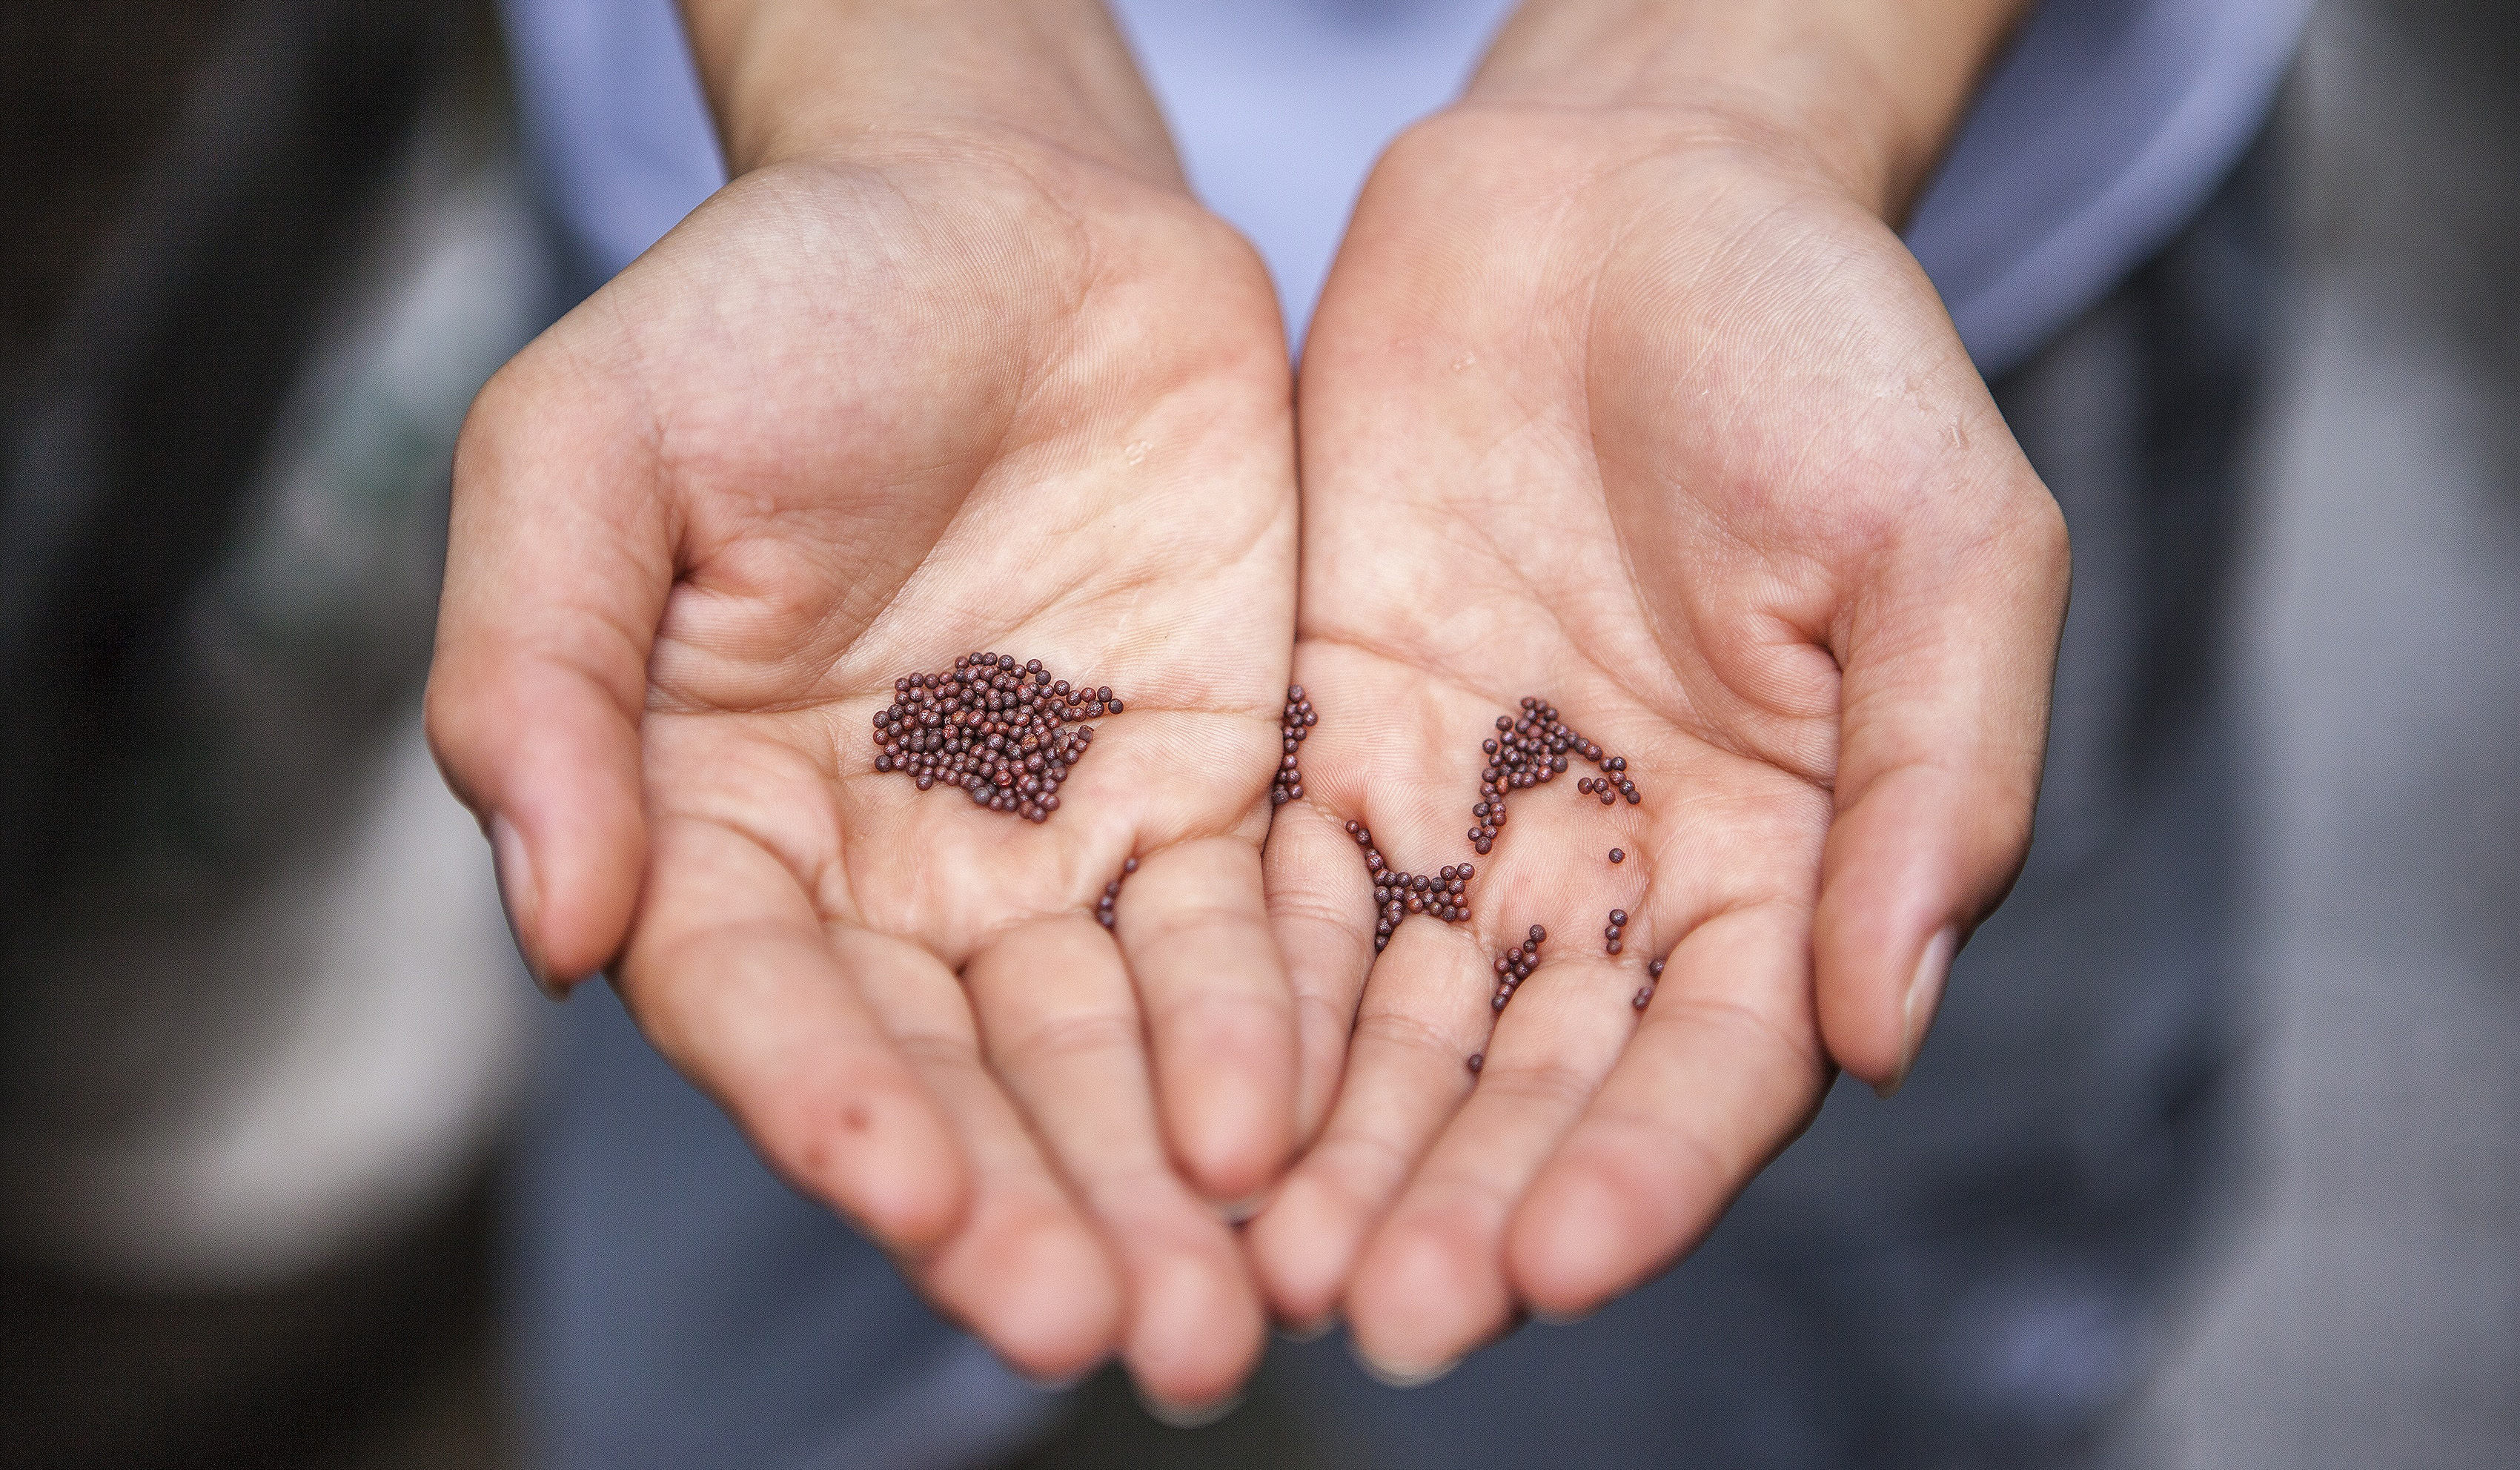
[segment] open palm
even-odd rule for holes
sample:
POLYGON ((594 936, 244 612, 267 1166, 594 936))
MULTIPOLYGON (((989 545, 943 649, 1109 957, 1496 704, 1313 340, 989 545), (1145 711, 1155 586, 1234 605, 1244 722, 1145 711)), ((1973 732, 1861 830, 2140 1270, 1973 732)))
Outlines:
POLYGON ((1211 1207, 1268 1184, 1293 1143, 1293 1004, 1265 927, 1259 863, 1291 630, 1295 517, 1288 378, 1275 302, 1248 249, 1176 190, 1010 136, 833 163, 784 162, 742 178, 509 367, 484 394, 466 433, 430 727, 450 778, 492 827, 522 946, 547 976, 609 972, 649 1036, 732 1112, 774 1167, 881 1239, 927 1293, 1028 1371, 1064 1375, 1119 1346, 1150 1394, 1194 1402, 1230 1389, 1259 1352, 1262 1311, 1235 1239, 1211 1207), (1120 697, 1041 822, 877 770, 874 719, 900 678, 985 649, 1120 697), (1136 858, 1110 933, 1095 921, 1096 901, 1136 858))
POLYGON ((1303 749, 1305 799, 1282 810, 1268 851, 1273 915, 1304 1011, 1304 1125, 1320 1137, 1251 1230, 1262 1276, 1282 1317, 1308 1323, 1343 1308, 1367 1358, 1401 1378, 1436 1370, 1528 1310, 1582 1312, 1668 1264, 1813 1114, 1835 1067, 1892 1087, 1912 1057, 1955 944, 2002 896, 2026 847, 2065 577, 2061 521, 2007 434, 1922 275, 1881 221, 1754 142, 1635 115, 1466 105, 1405 137, 1371 181, 1308 342, 1301 397, 1306 523, 1297 667, 1321 720, 1303 749), (1589 764, 1507 797, 1508 821, 1481 857, 1467 844, 1497 720, 1534 694, 1626 766, 1642 800, 1604 804, 1572 789, 1589 764), (1346 822, 1363 822, 1395 868, 1475 862, 1466 924, 1406 918, 1376 956, 1373 897, 1346 822), (1492 1008, 1497 955, 1543 925, 1541 964, 1502 1012, 1492 1008), (1605 952, 1610 911, 1625 911, 1620 954, 1605 952))

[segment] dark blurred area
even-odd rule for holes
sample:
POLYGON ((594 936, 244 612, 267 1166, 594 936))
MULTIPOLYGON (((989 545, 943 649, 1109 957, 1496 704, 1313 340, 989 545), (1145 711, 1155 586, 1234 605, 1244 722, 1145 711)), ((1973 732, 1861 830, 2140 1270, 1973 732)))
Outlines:
POLYGON ((0 19, 0 1465, 403 1464, 360 1450, 392 1422, 427 1440, 432 1386, 471 1373, 447 1413, 471 1447, 407 1463, 479 1462, 500 1437, 489 1366, 489 1159, 522 1056, 511 971, 469 824, 438 792, 415 731, 440 565, 452 436, 472 390, 553 309, 507 137, 491 9, 416 0, 21 0, 0 19))
MULTIPOLYGON (((472 391, 562 305, 560 267, 512 141, 496 15, 487 0, 15 0, 0 12, 0 1467, 512 1465, 521 1458, 501 1374, 497 1234, 503 1131, 523 1101, 534 1029, 475 832, 438 784, 418 733, 454 437, 472 391)), ((2103 1462, 2116 1466, 2489 1466, 2520 1463, 2520 11, 2503 0, 2335 0, 2323 8, 2281 119, 2300 255, 2235 639, 2256 729, 2248 932, 2255 993, 2246 1171, 2174 1345, 2103 1462)), ((1266 1369, 1240 1410, 1203 1431, 1161 1428, 1105 1373, 1021 1466, 1356 1466, 1308 1432, 1283 1379, 1266 1369)))

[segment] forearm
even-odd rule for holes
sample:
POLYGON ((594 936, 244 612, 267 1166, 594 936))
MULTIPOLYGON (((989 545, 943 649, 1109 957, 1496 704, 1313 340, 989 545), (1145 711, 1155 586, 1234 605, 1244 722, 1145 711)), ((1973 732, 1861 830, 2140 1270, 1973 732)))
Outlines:
POLYGON ((1160 115, 1102 0, 683 0, 696 59, 734 173, 788 158, 971 133, 1017 132, 1145 176, 1177 183, 1181 174, 1160 115))
POLYGON ((1958 124, 1976 84, 2031 0, 1526 0, 1501 33, 1468 92, 1472 102, 1667 110, 1772 136, 1781 145, 1802 150, 1885 218, 1903 217, 1958 124))

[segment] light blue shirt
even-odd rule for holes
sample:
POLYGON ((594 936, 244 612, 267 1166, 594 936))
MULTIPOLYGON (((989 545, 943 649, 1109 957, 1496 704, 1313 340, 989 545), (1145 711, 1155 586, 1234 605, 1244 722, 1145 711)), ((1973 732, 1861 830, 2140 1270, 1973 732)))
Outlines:
MULTIPOLYGON (((1906 232, 1984 373, 2017 364, 2168 241, 2210 195, 2259 129, 2296 45, 2312 0, 2046 0, 1989 81, 1906 232)), ((1394 134, 1454 97, 1509 0, 1116 0, 1115 7, 1167 112, 1192 181, 1209 204, 1250 237, 1272 267, 1293 330, 1300 335, 1364 175, 1394 134)), ((591 264, 607 275, 636 257, 725 179, 671 0, 507 0, 529 147, 559 214, 591 264)))

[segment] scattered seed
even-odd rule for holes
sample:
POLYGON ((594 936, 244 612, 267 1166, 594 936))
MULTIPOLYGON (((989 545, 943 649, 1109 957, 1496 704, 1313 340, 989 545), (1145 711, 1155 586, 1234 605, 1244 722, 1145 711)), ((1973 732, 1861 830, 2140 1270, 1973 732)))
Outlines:
POLYGON ((1116 926, 1116 903, 1126 879, 1138 870, 1139 860, 1132 856, 1124 860, 1120 875, 1107 884, 1096 906, 1096 919, 1108 931, 1116 926))
POLYGON ((1467 1070, 1474 1076, 1480 1074, 1483 1068, 1484 1058, 1484 1053, 1473 1053, 1467 1058, 1466 1063, 1467 1070))
POLYGON ((1530 937, 1522 943, 1499 953, 1494 963, 1497 982, 1491 1003, 1493 1011, 1501 1013, 1519 987, 1536 969, 1545 933, 1543 927, 1535 925, 1530 930, 1530 937))
MULTIPOLYGON (((1632 803, 1639 800, 1625 774, 1625 758, 1611 757, 1561 718, 1558 711, 1540 696, 1528 696, 1519 701, 1520 713, 1498 716, 1495 737, 1483 740, 1481 750, 1488 758, 1471 813, 1476 823, 1465 834, 1475 851, 1488 853, 1507 821, 1507 794, 1544 784, 1568 770, 1570 757, 1594 762, 1604 774, 1578 778, 1577 792, 1597 796, 1606 805, 1626 794, 1632 803)), ((1622 851, 1612 861, 1624 860, 1622 851)))
POLYGON ((1415 874, 1389 867, 1374 845, 1369 828, 1350 820, 1343 825, 1360 850, 1373 885, 1374 900, 1378 911, 1374 946, 1377 953, 1383 949, 1400 923, 1410 915, 1426 914, 1449 923, 1467 922, 1472 916, 1467 894, 1468 883, 1475 875, 1475 868, 1467 863, 1443 868, 1436 875, 1415 874))
POLYGON ((1302 797, 1304 793, 1298 761, 1298 748, 1317 720, 1317 715, 1301 685, 1289 686, 1282 714, 1282 759, 1274 780, 1271 797, 1273 807, 1302 797))
POLYGON ((1608 860, 1615 865, 1624 861, 1625 854, 1622 849, 1614 848, 1608 851, 1608 860))

